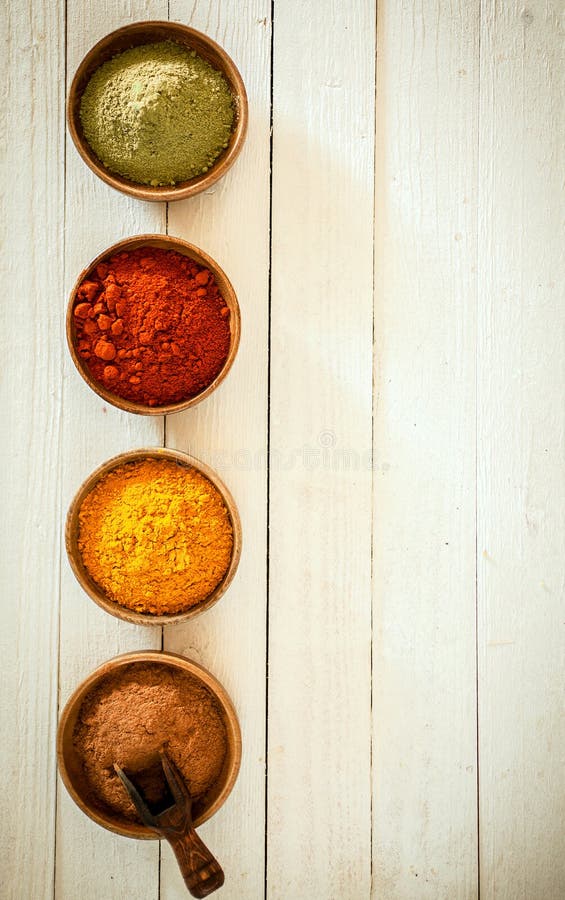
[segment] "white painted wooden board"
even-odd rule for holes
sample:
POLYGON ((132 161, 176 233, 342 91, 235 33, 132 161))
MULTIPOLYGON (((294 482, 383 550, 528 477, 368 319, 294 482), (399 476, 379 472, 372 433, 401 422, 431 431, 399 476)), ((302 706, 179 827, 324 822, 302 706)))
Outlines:
MULTIPOLYGON (((218 261, 234 285, 241 306, 242 334, 238 356, 228 377, 213 398, 193 409, 167 419, 166 445, 189 452, 215 467, 232 492, 240 511, 243 533, 243 551, 236 579, 215 609, 183 626, 165 629, 165 648, 188 655, 212 670, 227 688, 238 711, 243 735, 242 767, 234 791, 220 812, 202 828, 202 835, 221 860, 227 879, 220 895, 227 900, 264 896, 265 772, 266 578, 267 486, 265 449, 267 438, 267 389, 269 246, 270 87, 270 3, 265 0, 223 0, 220 4, 171 0, 170 17, 207 32, 225 48, 240 69, 249 96, 250 116, 248 136, 242 154, 224 180, 197 198, 169 206, 169 232, 199 245, 218 261)), ((164 845, 160 892, 163 900, 180 900, 187 895, 172 852, 164 845)))
POLYGON ((3 195, 0 322, 2 427, 0 493, 2 504, 1 572, 0 576, 1 748, 0 776, 3 822, 0 856, 1 896, 10 899, 52 896, 54 871, 55 743, 57 712, 57 668, 59 608, 61 395, 62 328, 59 312, 63 288, 63 242, 64 206, 62 109, 64 103, 63 10, 47 1, 2 7, 2 123, 3 195))
POLYGON ((470 900, 477 896, 477 796, 475 648, 475 411, 478 79, 479 3, 412 3, 379 2, 377 62, 375 252, 375 395, 373 745, 374 897, 392 900, 419 898, 470 900))
POLYGON ((315 5, 289 1, 275 6, 273 66, 272 318, 271 322, 269 632, 267 898, 360 898, 369 896, 371 827, 370 801, 371 733, 371 453, 373 176, 375 4, 326 0, 315 5))
POLYGON ((565 897, 565 708, 565 571, 564 558, 565 490, 565 335, 563 182, 565 125, 563 100, 565 92, 563 3, 534 0, 523 5, 484 5, 481 51, 480 214, 479 244, 478 439, 478 543, 481 898, 488 900, 565 897))
MULTIPOLYGON (((158 897, 159 865, 158 842, 139 842, 115 836, 94 824, 81 813, 59 781, 56 817, 56 897, 98 898, 158 897)), ((60 466, 63 470, 61 531, 66 513, 75 491, 94 468, 112 456, 133 448, 163 444, 163 418, 131 416, 108 405, 89 389, 77 372, 65 346, 63 364, 60 466)), ((165 204, 142 204, 107 187, 84 165, 67 134, 65 180, 65 288, 57 303, 62 326, 68 295, 80 271, 97 254, 121 238, 139 233, 165 231, 165 204)), ((60 709, 76 685, 99 664, 116 655, 130 650, 161 647, 161 629, 135 627, 108 616, 86 596, 72 573, 63 548, 61 562, 61 603, 59 671, 60 709)), ((131 2, 117 5, 110 0, 94 4, 69 4, 67 11, 67 88, 82 57, 97 40, 124 23, 154 16, 166 18, 167 2, 131 2)))
POLYGON ((5 175, 0 338, 4 523, 0 553, 2 685, 0 896, 14 900, 186 897, 168 847, 114 837, 84 818, 55 779, 56 713, 83 675, 117 652, 163 644, 205 663, 227 685, 240 714, 245 744, 241 777, 227 805, 201 831, 226 867, 225 898, 432 899, 549 900, 565 896, 563 734, 564 341, 562 224, 563 120, 563 9, 559 0, 379 3, 375 110, 375 9, 372 0, 293 2, 260 0, 132 0, 44 4, 40 0, 3 6, 5 20, 3 129, 5 175), (96 181, 65 136, 64 92, 82 55, 104 34, 125 22, 169 16, 211 33, 234 57, 248 86, 251 118, 245 152, 224 181, 199 198, 169 206, 136 203, 96 181), (66 561, 61 535, 68 503, 82 479, 100 462, 123 449, 165 443, 197 455, 216 467, 237 498, 244 526, 244 551, 238 578, 214 611, 180 629, 137 629, 106 616, 80 591, 66 561), (63 340, 67 294, 79 270, 104 247, 126 235, 167 229, 215 255, 233 281, 243 310, 240 355, 222 389, 202 406, 167 420, 130 417, 104 405, 76 374, 63 340), (273 108, 272 198, 269 191, 271 71, 273 108))

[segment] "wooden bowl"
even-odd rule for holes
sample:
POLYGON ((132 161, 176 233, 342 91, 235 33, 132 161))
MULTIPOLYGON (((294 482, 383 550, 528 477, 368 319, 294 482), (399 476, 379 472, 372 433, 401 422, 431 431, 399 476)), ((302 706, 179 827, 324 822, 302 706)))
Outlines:
POLYGON ((118 190, 142 200, 151 201, 173 201, 187 198, 206 190, 226 173, 240 153, 246 136, 248 117, 248 105, 245 87, 240 74, 233 61, 221 47, 205 34, 182 24, 164 21, 147 21, 127 25, 107 35, 90 50, 79 65, 70 87, 67 105, 67 122, 72 139, 80 155, 91 170, 106 183, 118 190), (84 135, 79 113, 82 95, 94 71, 110 58, 127 49, 143 44, 155 43, 170 40, 194 50, 224 76, 232 92, 235 114, 235 123, 227 148, 206 173, 173 186, 153 186, 136 183, 108 170, 93 152, 84 135))
POLYGON ((126 452, 109 460, 95 470, 84 482, 73 499, 67 515, 65 535, 66 549, 71 567, 79 583, 95 603, 111 615, 134 624, 163 626, 186 620, 198 615, 213 606, 227 590, 235 575, 241 554, 242 536, 240 517, 233 497, 214 471, 205 464, 182 452, 161 448, 153 448, 126 452), (84 565, 78 542, 80 508, 85 498, 101 478, 114 469, 128 463, 144 460, 148 458, 171 461, 188 468, 193 468, 208 478, 220 493, 228 511, 233 531, 233 545, 230 563, 222 580, 206 599, 182 612, 165 615, 156 615, 138 612, 122 606, 107 596, 100 586, 96 584, 84 565))
POLYGON ((57 736, 57 756, 60 775, 69 794, 82 811, 98 824, 111 831, 129 837, 145 839, 157 839, 157 835, 144 825, 130 822, 108 811, 104 812, 92 805, 89 789, 84 776, 80 758, 74 749, 73 738, 74 728, 82 705, 87 695, 103 677, 132 663, 157 664, 186 672, 193 676, 212 692, 218 702, 225 723, 227 736, 227 752, 222 772, 219 779, 205 796, 194 807, 194 824, 198 826, 210 818, 224 803, 231 791, 238 775, 241 759, 241 732, 236 712, 226 691, 211 673, 193 661, 176 654, 160 651, 138 651, 117 656, 99 667, 79 685, 67 702, 60 719, 57 736))
POLYGON ((80 274, 72 289, 68 303, 66 323, 67 342, 75 366, 88 385, 101 397, 110 404, 125 411, 145 415, 167 415, 187 409, 199 403, 216 390, 228 373, 235 359, 239 345, 241 325, 241 318, 239 305, 235 291, 226 275, 217 263, 203 251, 181 239, 165 235, 147 234, 121 240, 98 255, 80 274), (167 250, 173 250, 191 259, 210 270, 214 276, 221 295, 230 311, 230 346, 224 365, 214 380, 202 391, 191 398, 177 403, 158 406, 151 406, 126 399, 115 394, 93 378, 85 362, 76 351, 76 335, 73 311, 76 295, 81 283, 93 272, 97 265, 122 251, 132 251, 141 247, 151 247, 167 250))

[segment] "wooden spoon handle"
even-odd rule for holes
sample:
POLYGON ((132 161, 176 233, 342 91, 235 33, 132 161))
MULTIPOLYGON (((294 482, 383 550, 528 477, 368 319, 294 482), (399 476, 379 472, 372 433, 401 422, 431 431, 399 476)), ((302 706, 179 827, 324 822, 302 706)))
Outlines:
POLYGON ((194 829, 190 828, 181 836, 166 836, 173 849, 186 885, 191 895, 197 898, 204 898, 221 887, 224 882, 224 874, 220 865, 199 837, 194 829))

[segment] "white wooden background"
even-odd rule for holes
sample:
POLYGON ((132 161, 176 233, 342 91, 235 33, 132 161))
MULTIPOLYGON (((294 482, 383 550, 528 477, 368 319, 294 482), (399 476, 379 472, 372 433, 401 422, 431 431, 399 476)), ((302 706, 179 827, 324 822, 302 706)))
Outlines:
POLYGON ((474 900, 557 900, 565 896, 564 812, 564 504, 563 103, 563 3, 559 0, 378 0, 323 0, 82 0, 13 0, 3 7, 2 133, 4 184, 1 314, 2 504, 0 652, 2 661, 2 896, 14 900, 178 899, 186 895, 168 847, 115 837, 85 819, 56 780, 55 739, 58 711, 78 681, 104 660, 123 650, 164 646, 203 662, 226 684, 240 712, 244 741, 243 770, 230 800, 201 831, 227 870, 223 900, 366 900, 474 900), (201 197, 171 206, 144 204, 115 193, 85 169, 64 130, 64 94, 79 60, 96 40, 127 21, 169 17, 207 31, 234 56, 248 87, 252 123, 244 153, 226 179, 201 197), (104 405, 74 372, 63 338, 67 293, 81 266, 121 236, 167 229, 213 253, 233 281, 242 306, 243 336, 237 363, 219 393, 196 409, 164 420, 128 416, 104 405), (237 580, 217 608, 184 627, 137 629, 107 616, 82 594, 66 562, 61 533, 67 506, 82 478, 114 452, 165 442, 215 465, 240 503, 245 549, 237 580))

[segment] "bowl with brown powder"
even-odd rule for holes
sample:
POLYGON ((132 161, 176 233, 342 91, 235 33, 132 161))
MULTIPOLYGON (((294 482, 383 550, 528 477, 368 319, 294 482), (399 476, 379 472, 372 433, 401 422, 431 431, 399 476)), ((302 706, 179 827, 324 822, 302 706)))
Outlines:
POLYGON ((211 468, 184 453, 161 448, 128 452, 109 460, 92 473, 81 486, 69 508, 66 526, 66 548, 71 567, 84 590, 105 611, 123 620, 142 625, 164 625, 186 620, 207 610, 221 598, 235 576, 241 552, 241 525, 235 501, 226 487, 211 468))
POLYGON ((70 294, 67 312, 67 342, 75 366, 88 385, 107 402, 125 411, 147 415, 171 414, 190 408, 211 395, 224 381, 236 357, 240 336, 240 309, 234 289, 220 266, 202 250, 180 239, 165 235, 142 235, 120 241, 98 255, 80 274, 70 294))
POLYGON ((240 73, 227 53, 207 35, 179 23, 156 21, 129 24, 106 36, 89 51, 80 64, 70 87, 67 108, 68 127, 78 152, 92 171, 112 187, 143 200, 169 201, 187 198, 207 189, 227 172, 241 151, 247 130, 248 108, 245 88, 240 73))
POLYGON ((164 749, 183 775, 193 800, 194 825, 202 824, 218 810, 231 792, 239 770, 241 755, 241 734, 236 712, 223 686, 206 670, 194 662, 176 654, 154 651, 126 653, 103 664, 80 685, 67 702, 60 720, 57 739, 57 752, 60 775, 72 798, 89 817, 107 829, 129 837, 155 838, 156 834, 142 824, 113 767, 115 762, 135 779, 150 803, 158 804, 166 790, 158 753, 164 749))

